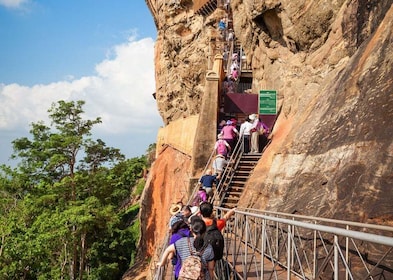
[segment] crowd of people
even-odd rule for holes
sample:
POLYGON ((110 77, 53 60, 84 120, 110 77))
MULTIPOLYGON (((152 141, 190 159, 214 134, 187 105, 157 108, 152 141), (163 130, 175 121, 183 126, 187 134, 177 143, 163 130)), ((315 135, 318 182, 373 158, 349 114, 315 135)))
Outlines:
POLYGON ((245 119, 238 129, 237 120, 233 118, 226 121, 221 121, 218 126, 217 137, 218 138, 214 146, 215 153, 211 165, 200 178, 198 184, 199 189, 192 201, 192 205, 197 205, 201 202, 206 201, 213 197, 213 191, 214 185, 217 185, 226 166, 231 162, 230 158, 231 154, 239 140, 242 140, 243 146, 243 153, 248 154, 259 154, 262 149, 266 145, 269 133, 269 128, 261 119, 257 114, 251 114, 245 118, 245 119))
POLYGON ((243 153, 260 153, 267 141, 270 132, 268 127, 262 120, 258 114, 251 114, 244 119, 244 120, 237 129, 237 123, 235 119, 232 119, 225 122, 225 126, 222 127, 218 135, 218 139, 215 145, 216 154, 219 155, 219 154, 227 158, 230 156, 231 152, 234 148, 238 140, 243 140, 243 153), (226 142, 225 146, 229 149, 223 151, 222 145, 222 141, 226 142))
POLYGON ((232 209, 219 219, 215 218, 213 212, 213 206, 210 202, 204 201, 197 206, 185 205, 179 202, 171 206, 170 211, 171 216, 169 224, 170 232, 170 241, 161 258, 157 265, 159 267, 165 266, 171 259, 175 279, 180 279, 192 271, 193 274, 200 272, 195 270, 195 259, 191 263, 189 259, 195 257, 201 262, 200 270, 201 278, 207 280, 214 279, 214 271, 215 263, 223 257, 224 245, 224 239, 221 232, 225 227, 227 222, 234 214, 236 209, 232 209))
MULTIPOLYGON (((218 219, 213 214, 213 204, 209 201, 213 196, 213 189, 218 183, 226 166, 231 163, 231 155, 240 139, 243 144, 242 149, 244 154, 253 153, 260 153, 267 142, 269 128, 262 120, 258 114, 252 114, 245 117, 242 123, 238 123, 237 119, 233 118, 219 121, 217 132, 217 140, 214 146, 215 154, 211 164, 197 182, 197 190, 189 205, 183 205, 181 201, 173 205, 170 210, 171 217, 169 223, 170 237, 169 244, 157 265, 161 267, 167 265, 171 259, 175 279, 188 279, 189 274, 194 274, 192 279, 203 279, 207 280, 214 279, 214 269, 216 262, 223 258, 224 244, 224 239, 221 233, 225 227, 228 220, 234 215, 236 208, 229 210, 222 218, 218 219), (201 265, 196 267, 197 260, 189 261, 193 256, 200 261, 201 265), (199 278, 194 278, 200 273, 199 278)), ((234 92, 240 76, 239 69, 240 58, 238 53, 233 53, 231 57, 227 57, 230 61, 230 71, 226 77, 223 87, 225 93, 234 92)), ((223 17, 218 23, 218 29, 223 39, 229 43, 235 39, 230 17, 223 17)), ((229 10, 229 0, 225 0, 225 7, 229 10)), ((224 57, 229 54, 228 49, 224 49, 224 57)))

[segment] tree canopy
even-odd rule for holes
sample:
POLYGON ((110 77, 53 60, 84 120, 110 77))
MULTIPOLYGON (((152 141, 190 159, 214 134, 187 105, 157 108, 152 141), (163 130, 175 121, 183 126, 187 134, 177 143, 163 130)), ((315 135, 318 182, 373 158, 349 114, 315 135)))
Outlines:
POLYGON ((69 102, 59 101, 48 110, 51 123, 49 127, 42 122, 32 123, 30 132, 31 138, 24 137, 13 141, 14 157, 20 160, 20 164, 15 169, 2 165, 0 175, 0 231, 1 235, 0 258, 0 279, 119 279, 130 265, 136 252, 136 246, 139 236, 139 225, 136 218, 140 205, 129 205, 135 186, 140 185, 148 164, 146 155, 137 158, 125 159, 119 149, 108 147, 102 139, 91 140, 91 129, 102 120, 98 118, 89 121, 83 118, 83 109, 84 101, 69 102))

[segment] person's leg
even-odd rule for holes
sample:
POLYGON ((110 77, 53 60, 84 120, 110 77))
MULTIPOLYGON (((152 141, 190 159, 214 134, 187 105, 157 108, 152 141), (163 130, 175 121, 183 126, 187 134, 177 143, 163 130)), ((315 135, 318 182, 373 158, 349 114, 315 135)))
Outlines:
POLYGON ((213 197, 213 192, 212 188, 208 187, 203 188, 205 189, 207 195, 208 201, 210 197, 213 197))
POLYGON ((250 136, 248 135, 244 135, 244 153, 249 153, 250 151, 250 136))
POLYGON ((251 152, 254 153, 259 153, 259 144, 258 137, 259 139, 259 134, 258 132, 254 132, 253 134, 252 132, 251 139, 251 152))

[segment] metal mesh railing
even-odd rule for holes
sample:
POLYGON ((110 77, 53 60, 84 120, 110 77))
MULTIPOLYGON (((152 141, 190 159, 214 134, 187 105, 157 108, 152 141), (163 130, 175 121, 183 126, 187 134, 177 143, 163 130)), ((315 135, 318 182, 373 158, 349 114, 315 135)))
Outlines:
MULTIPOLYGON (((226 255, 220 266, 216 271, 218 279, 393 279, 393 227, 352 222, 271 212, 253 213, 249 210, 236 210, 234 220, 228 224, 225 231, 226 241, 226 255)), ((222 214, 230 209, 216 208, 222 214)))

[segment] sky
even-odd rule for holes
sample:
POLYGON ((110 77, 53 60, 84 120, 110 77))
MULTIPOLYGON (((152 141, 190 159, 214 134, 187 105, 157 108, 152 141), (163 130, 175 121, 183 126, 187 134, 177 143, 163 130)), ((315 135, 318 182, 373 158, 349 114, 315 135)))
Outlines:
POLYGON ((156 35, 156 30, 152 16, 144 0, 0 0, 0 101, 0 164, 15 165, 17 162, 8 160, 13 152, 11 141, 23 137, 31 138, 30 129, 33 122, 44 121, 49 127, 48 110, 52 103, 62 100, 69 101, 84 100, 85 119, 101 118, 103 123, 96 125, 93 131, 92 139, 102 139, 108 147, 118 148, 127 158, 138 157, 144 154, 150 144, 155 143, 158 129, 163 124, 158 112, 156 103, 152 95, 155 91, 154 66, 154 46, 156 35))

